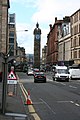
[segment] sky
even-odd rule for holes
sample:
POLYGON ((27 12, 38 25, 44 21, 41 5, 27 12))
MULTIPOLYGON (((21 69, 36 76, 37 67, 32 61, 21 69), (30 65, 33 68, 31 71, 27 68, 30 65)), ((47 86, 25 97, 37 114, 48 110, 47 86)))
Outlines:
POLYGON ((80 0, 9 0, 10 2, 9 14, 10 13, 15 13, 16 15, 16 24, 17 38, 18 46, 26 48, 25 49, 26 54, 33 54, 34 52, 34 37, 33 32, 36 26, 37 21, 39 23, 39 27, 41 30, 41 51, 42 49, 46 44, 47 42, 47 34, 48 34, 50 30, 49 25, 50 24, 54 25, 55 19, 56 16, 58 20, 63 19, 63 17, 68 16, 70 16, 79 9, 80 9, 80 0), (25 30, 29 30, 27 32, 23 31, 25 30))

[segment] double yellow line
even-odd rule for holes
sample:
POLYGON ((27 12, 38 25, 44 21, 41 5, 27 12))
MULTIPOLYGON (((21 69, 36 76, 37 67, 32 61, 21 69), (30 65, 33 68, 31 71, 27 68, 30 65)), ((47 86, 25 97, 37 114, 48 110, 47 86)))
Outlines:
MULTIPOLYGON (((28 109, 31 116, 32 115, 34 118, 34 120, 41 120, 37 113, 36 112, 33 106, 34 105, 28 105, 28 109)), ((28 93, 22 83, 19 83, 21 89, 24 96, 27 102, 28 94, 28 93)))

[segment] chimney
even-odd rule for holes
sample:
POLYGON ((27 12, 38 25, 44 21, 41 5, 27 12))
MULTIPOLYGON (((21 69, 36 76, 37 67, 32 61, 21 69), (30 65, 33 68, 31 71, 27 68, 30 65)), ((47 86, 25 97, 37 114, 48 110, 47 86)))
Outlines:
POLYGON ((55 23, 57 21, 57 17, 55 17, 55 23))
POLYGON ((52 28, 52 24, 48 25, 50 26, 50 31, 52 28))

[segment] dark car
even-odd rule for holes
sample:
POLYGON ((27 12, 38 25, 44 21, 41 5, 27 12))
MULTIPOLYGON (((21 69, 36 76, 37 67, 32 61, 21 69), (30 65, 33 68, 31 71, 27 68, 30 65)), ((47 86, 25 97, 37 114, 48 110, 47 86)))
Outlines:
POLYGON ((34 75, 34 82, 46 82, 46 75, 42 72, 36 72, 34 75))

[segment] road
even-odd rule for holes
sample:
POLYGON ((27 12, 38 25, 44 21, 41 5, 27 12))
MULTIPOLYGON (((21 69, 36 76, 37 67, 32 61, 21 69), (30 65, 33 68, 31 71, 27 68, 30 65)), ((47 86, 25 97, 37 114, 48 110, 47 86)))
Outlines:
POLYGON ((47 74, 47 83, 34 83, 34 81, 33 76, 27 76, 26 73, 18 73, 20 80, 19 82, 23 84, 23 85, 27 92, 29 89, 30 93, 30 97, 32 101, 33 104, 31 109, 29 109, 29 112, 34 116, 35 120, 76 120, 80 120, 80 81, 78 80, 72 80, 69 82, 61 82, 53 81, 50 73, 47 74), (38 118, 36 119, 36 114, 38 118))

